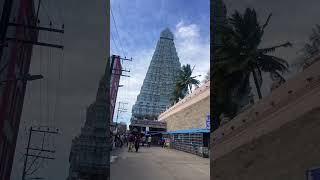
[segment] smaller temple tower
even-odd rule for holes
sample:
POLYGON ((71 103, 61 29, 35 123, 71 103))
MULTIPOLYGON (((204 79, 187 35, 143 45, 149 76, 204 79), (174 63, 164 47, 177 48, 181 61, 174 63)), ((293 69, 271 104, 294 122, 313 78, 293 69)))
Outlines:
POLYGON ((98 90, 95 102, 90 105, 87 109, 86 118, 85 124, 81 131, 80 135, 74 138, 72 142, 71 150, 69 158, 70 165, 69 174, 67 180, 90 179, 99 180, 105 180, 109 179, 110 171, 109 167, 110 161, 109 153, 110 149, 110 145, 109 140, 110 133, 108 123, 108 113, 110 114, 109 110, 107 92, 107 86, 108 82, 105 76, 103 76, 100 81, 98 90))

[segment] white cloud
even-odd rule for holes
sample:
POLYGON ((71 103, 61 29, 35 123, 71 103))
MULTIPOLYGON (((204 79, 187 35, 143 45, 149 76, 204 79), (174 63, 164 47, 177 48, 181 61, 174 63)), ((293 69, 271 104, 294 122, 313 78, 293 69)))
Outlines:
POLYGON ((175 38, 175 42, 179 57, 182 64, 189 64, 192 66, 196 66, 194 71, 194 75, 202 75, 201 80, 203 79, 210 67, 210 41, 209 37, 205 37, 201 36, 201 30, 197 24, 186 24, 182 19, 176 26, 174 32, 175 38))
POLYGON ((175 34, 177 39, 185 39, 183 40, 191 39, 195 39, 199 38, 200 34, 200 28, 195 24, 185 25, 184 21, 182 19, 176 26, 176 30, 175 28, 176 33, 175 34))

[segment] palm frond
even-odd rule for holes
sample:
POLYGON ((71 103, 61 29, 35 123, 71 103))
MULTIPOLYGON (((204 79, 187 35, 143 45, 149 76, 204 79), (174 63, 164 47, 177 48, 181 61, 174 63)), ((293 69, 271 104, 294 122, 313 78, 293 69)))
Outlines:
POLYGON ((196 79, 194 78, 196 77, 192 77, 192 72, 194 68, 194 66, 191 70, 191 66, 188 64, 182 66, 180 72, 179 70, 178 80, 177 78, 175 89, 173 93, 173 98, 174 100, 178 100, 184 98, 185 95, 189 93, 189 89, 192 89, 193 86, 198 87, 200 83, 200 81, 196 79))
POLYGON ((191 79, 190 84, 197 86, 201 85, 200 84, 200 81, 196 79, 191 79))
POLYGON ((268 48, 259 49, 258 51, 260 51, 258 52, 264 54, 273 52, 277 49, 281 47, 290 47, 293 45, 289 42, 288 42, 278 45, 268 48))
POLYGON ((279 71, 283 73, 288 71, 289 64, 285 60, 274 56, 266 55, 261 55, 258 60, 257 63, 257 64, 261 69, 261 70, 266 72, 279 71))
POLYGON ((320 53, 320 25, 317 24, 312 30, 312 32, 310 36, 309 37, 309 42, 307 42, 304 46, 302 50, 303 51, 306 58, 310 58, 314 56, 319 53, 320 53))
POLYGON ((270 13, 266 21, 262 27, 262 31, 265 31, 263 30, 267 27, 272 16, 272 13, 270 13))
POLYGON ((273 71, 269 73, 274 74, 278 79, 279 77, 280 82, 279 80, 279 83, 282 84, 287 81, 285 79, 278 71, 273 71))
POLYGON ((259 86, 261 88, 263 81, 262 72, 260 67, 258 66, 256 66, 255 71, 259 73, 256 73, 258 80, 257 78, 259 86))

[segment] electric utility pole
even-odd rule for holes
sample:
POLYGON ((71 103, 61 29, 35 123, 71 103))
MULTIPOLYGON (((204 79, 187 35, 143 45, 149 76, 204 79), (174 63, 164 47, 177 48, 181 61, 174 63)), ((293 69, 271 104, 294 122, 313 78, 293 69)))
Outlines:
POLYGON ((132 58, 129 59, 125 57, 126 58, 119 57, 121 56, 113 55, 111 57, 111 65, 110 74, 123 76, 126 77, 131 77, 127 75, 123 75, 122 71, 123 72, 130 72, 130 70, 122 69, 115 69, 113 68, 114 64, 115 58, 118 58, 123 61, 132 61, 132 58), (121 72, 116 72, 119 71, 121 72))
POLYGON ((13 0, 5 0, 3 7, 2 14, 1 13, 0 28, 0 63, 1 61, 2 54, 3 50, 3 47, 6 46, 5 43, 6 34, 8 26, 8 24, 10 19, 11 9, 12 11, 13 0))
POLYGON ((118 105, 118 107, 116 119, 116 124, 118 121, 119 112, 120 113, 127 112, 127 108, 126 110, 123 105, 121 108, 121 104, 124 105, 129 104, 126 102, 120 102, 119 100, 118 105))
POLYGON ((28 138, 28 142, 26 150, 25 158, 24 163, 22 176, 22 180, 33 179, 45 179, 43 178, 36 177, 26 178, 26 176, 31 175, 36 171, 39 169, 34 169, 31 173, 27 173, 29 172, 36 161, 38 158, 43 159, 54 160, 55 158, 51 156, 47 155, 40 155, 43 153, 51 154, 55 153, 55 150, 46 149, 44 146, 45 140, 45 136, 49 134, 58 134, 58 129, 57 129, 53 131, 48 128, 46 130, 42 130, 39 128, 35 129, 31 127, 30 126, 28 138), (34 133, 43 133, 42 142, 41 148, 35 147, 31 147, 31 141, 33 132, 34 133), (28 159, 29 157, 33 157, 34 158, 30 165, 28 167, 28 159), (37 151, 37 155, 36 153, 37 151))
MULTIPOLYGON (((13 4, 13 0, 5 0, 2 12, 0 23, 0 65, 3 60, 2 57, 4 48, 8 46, 8 42, 27 44, 29 44, 54 48, 63 49, 64 47, 63 45, 55 44, 44 42, 39 42, 37 38, 33 40, 29 40, 21 38, 13 37, 7 37, 7 33, 8 27, 13 27, 27 29, 34 30, 51 32, 63 34, 64 32, 64 25, 63 23, 61 29, 56 29, 52 27, 52 23, 50 20, 49 27, 38 26, 38 23, 40 23, 39 19, 38 19, 41 0, 39 0, 36 15, 36 17, 30 21, 34 23, 27 24, 23 24, 14 22, 10 22, 10 16, 13 4)), ((4 70, 8 65, 9 65, 11 61, 9 60, 1 67, 0 68, 0 75, 4 70)))

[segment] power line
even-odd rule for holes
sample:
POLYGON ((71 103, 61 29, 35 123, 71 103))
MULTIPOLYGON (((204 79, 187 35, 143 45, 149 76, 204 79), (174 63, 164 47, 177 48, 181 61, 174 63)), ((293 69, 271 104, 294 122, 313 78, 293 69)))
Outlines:
POLYGON ((51 21, 58 22, 59 24, 59 20, 56 19, 61 19, 60 20, 60 24, 64 23, 62 21, 62 19, 60 15, 59 18, 57 18, 57 17, 54 13, 50 14, 49 11, 50 7, 49 6, 49 2, 46 2, 40 1, 40 4, 43 8, 44 9, 47 16, 50 22, 51 21))
POLYGON ((62 67, 60 66, 63 66, 63 55, 62 58, 59 62, 58 65, 58 79, 56 79, 57 82, 56 83, 55 98, 53 117, 54 121, 56 120, 57 112, 57 105, 59 100, 59 96, 58 98, 60 91, 60 84, 62 80, 61 79, 61 71, 62 67))
MULTIPOLYGON (((48 58, 46 62, 46 77, 47 75, 46 82, 46 116, 47 126, 50 122, 50 121, 49 117, 50 119, 49 113, 50 115, 50 107, 49 103, 50 105, 49 92, 49 86, 50 74, 50 70, 49 65, 51 56, 50 49, 51 48, 48 48, 47 55, 48 58)), ((47 33, 47 41, 49 41, 49 33, 47 33)))
POLYGON ((49 4, 50 1, 47 1, 48 8, 51 9, 55 9, 59 11, 53 11, 57 13, 52 13, 55 19, 59 19, 60 20, 60 24, 63 24, 64 20, 63 22, 63 16, 62 18, 61 12, 63 12, 63 9, 62 11, 60 4, 59 6, 55 4, 53 0, 53 4, 51 1, 52 4, 49 4))
POLYGON ((118 35, 120 47, 121 47, 123 55, 126 56, 125 51, 124 53, 123 47, 121 42, 121 38, 120 38, 117 26, 113 13, 112 9, 110 6, 111 13, 113 20, 117 35, 118 35))
POLYGON ((113 42, 116 48, 117 53, 119 53, 120 52, 118 47, 114 39, 114 37, 112 33, 111 32, 110 30, 110 34, 113 42))
POLYGON ((40 0, 38 3, 40 3, 40 7, 41 5, 44 10, 48 19, 49 19, 49 21, 54 18, 50 17, 50 16, 47 9, 43 4, 43 2, 42 4, 40 0))
MULTIPOLYGON (((39 90, 40 94, 39 92, 40 98, 39 100, 40 104, 40 112, 39 110, 40 114, 40 116, 41 126, 43 122, 42 113, 43 110, 42 105, 42 100, 43 102, 42 95, 42 80, 40 80, 39 83, 39 90)), ((39 57, 40 55, 39 62, 39 66, 40 64, 39 69, 41 75, 42 73, 42 48, 40 45, 39 50, 39 57)), ((41 38, 41 34, 39 34, 40 39, 41 38)))

